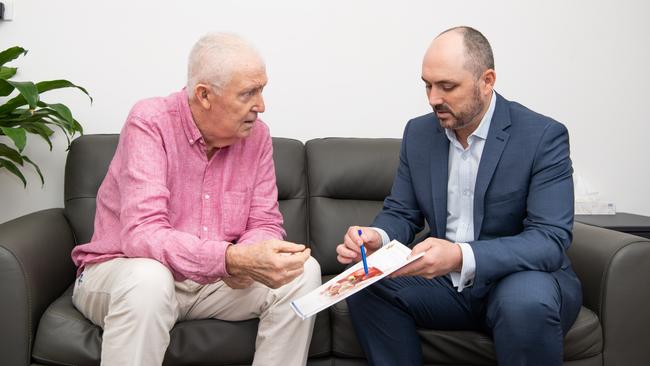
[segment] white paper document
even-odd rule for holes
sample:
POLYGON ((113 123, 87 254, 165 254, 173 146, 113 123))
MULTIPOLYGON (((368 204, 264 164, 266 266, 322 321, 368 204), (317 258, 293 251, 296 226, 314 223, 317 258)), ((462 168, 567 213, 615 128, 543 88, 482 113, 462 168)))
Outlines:
POLYGON ((394 240, 367 257, 368 274, 366 276, 362 261, 353 266, 304 296, 291 302, 292 309, 303 319, 308 318, 326 308, 369 286, 409 263, 421 257, 424 253, 410 258, 411 249, 394 240))

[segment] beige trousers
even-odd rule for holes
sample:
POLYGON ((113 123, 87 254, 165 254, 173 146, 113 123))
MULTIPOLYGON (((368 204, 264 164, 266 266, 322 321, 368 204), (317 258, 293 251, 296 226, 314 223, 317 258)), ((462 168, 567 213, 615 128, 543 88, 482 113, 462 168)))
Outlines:
POLYGON ((200 285, 190 280, 176 282, 167 268, 155 260, 143 258, 120 258, 88 266, 76 281, 73 296, 73 303, 87 318, 104 329, 101 356, 101 365, 161 365, 170 340, 170 331, 177 321, 212 318, 231 321, 238 321, 256 318, 260 319, 256 341, 256 348, 253 365, 305 365, 314 324, 314 318, 302 321, 289 306, 291 301, 319 286, 321 282, 320 268, 316 260, 310 258, 305 264, 304 273, 283 287, 272 289, 256 282, 247 289, 231 289, 222 281, 206 285, 200 285))

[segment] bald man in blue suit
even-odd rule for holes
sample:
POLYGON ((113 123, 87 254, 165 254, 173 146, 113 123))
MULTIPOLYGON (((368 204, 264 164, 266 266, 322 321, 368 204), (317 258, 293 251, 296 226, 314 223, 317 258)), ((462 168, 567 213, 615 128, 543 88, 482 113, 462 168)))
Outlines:
POLYGON ((392 276, 348 298, 348 304, 356 333, 371 365, 422 365, 422 354, 416 328, 485 331, 493 337, 499 365, 562 365, 563 337, 575 321, 581 305, 581 286, 566 254, 572 238, 573 214, 573 188, 568 131, 562 124, 505 99, 493 90, 496 78, 491 48, 486 38, 477 30, 467 27, 456 27, 442 33, 434 39, 424 58, 422 72, 429 102, 435 112, 410 120, 404 131, 397 174, 391 192, 371 227, 350 227, 337 251, 339 262, 350 263, 360 260, 360 243, 371 252, 393 239, 409 244, 427 221, 431 229, 430 237, 413 247, 413 254, 424 252, 424 257, 401 269, 392 276))

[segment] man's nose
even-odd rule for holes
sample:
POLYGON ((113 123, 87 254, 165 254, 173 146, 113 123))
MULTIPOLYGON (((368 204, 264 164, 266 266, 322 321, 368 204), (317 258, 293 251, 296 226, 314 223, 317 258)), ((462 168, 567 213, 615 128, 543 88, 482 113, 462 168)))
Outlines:
POLYGON ((260 93, 257 98, 257 100, 252 110, 258 113, 263 113, 265 110, 265 104, 264 99, 261 93, 260 93))
POLYGON ((443 100, 441 96, 432 89, 429 93, 428 97, 429 103, 432 106, 443 104, 443 100))

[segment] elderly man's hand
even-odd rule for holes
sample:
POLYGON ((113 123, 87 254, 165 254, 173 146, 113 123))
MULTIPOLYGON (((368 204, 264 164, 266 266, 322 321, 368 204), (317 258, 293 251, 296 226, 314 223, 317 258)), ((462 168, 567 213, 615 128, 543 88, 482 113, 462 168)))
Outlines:
POLYGON ((363 243, 367 255, 371 254, 382 246, 382 240, 380 234, 372 228, 367 227, 351 226, 347 231, 344 237, 343 243, 338 245, 336 249, 337 253, 337 260, 343 264, 347 264, 360 261, 361 259, 361 252, 360 247, 363 243), (360 237, 357 231, 362 230, 362 234, 360 237))
POLYGON ((247 277, 264 284, 271 288, 278 288, 290 282, 298 276, 303 273, 304 263, 310 258, 310 250, 301 244, 296 244, 279 240, 270 240, 248 245, 233 245, 229 246, 226 252, 226 264, 228 273, 233 277, 247 277))
POLYGON ((462 267, 462 252, 459 245, 442 239, 434 238, 429 238, 414 247, 411 253, 412 257, 424 251, 423 257, 416 260, 401 268, 397 271, 391 274, 390 277, 405 276, 421 276, 429 279, 446 274, 453 271, 460 271, 462 267))

